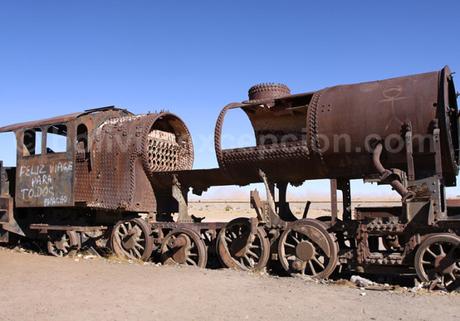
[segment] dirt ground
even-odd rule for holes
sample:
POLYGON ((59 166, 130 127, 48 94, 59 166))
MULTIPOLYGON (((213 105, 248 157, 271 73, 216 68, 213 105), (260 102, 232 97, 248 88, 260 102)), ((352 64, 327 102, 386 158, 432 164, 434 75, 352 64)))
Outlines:
POLYGON ((344 285, 325 285, 290 277, 280 278, 259 274, 253 274, 228 270, 206 270, 184 267, 173 267, 115 261, 105 259, 57 258, 36 254, 23 253, 0 248, 0 320, 93 320, 281 320, 434 320, 460 320, 460 295, 456 294, 396 292, 363 290, 344 285))

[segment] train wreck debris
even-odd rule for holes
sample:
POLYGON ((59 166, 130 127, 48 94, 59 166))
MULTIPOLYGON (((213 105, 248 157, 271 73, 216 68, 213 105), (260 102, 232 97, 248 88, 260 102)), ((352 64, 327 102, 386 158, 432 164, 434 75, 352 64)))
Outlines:
POLYGON ((215 128, 215 150, 219 168, 192 170, 194 154, 192 139, 185 123, 179 117, 167 112, 139 115, 111 106, 54 118, 2 127, 0 132, 15 132, 18 147, 16 167, 4 167, 0 162, 0 242, 7 243, 12 234, 47 241, 50 255, 64 256, 77 251, 88 242, 106 244, 119 256, 134 260, 158 260, 165 264, 184 264, 200 267, 215 266, 216 261, 229 268, 253 271, 279 264, 287 274, 326 279, 336 272, 400 274, 415 273, 421 282, 438 285, 448 290, 460 289, 460 203, 446 200, 445 188, 455 186, 459 163, 459 113, 452 72, 446 67, 439 71, 358 84, 335 86, 312 92, 292 94, 287 86, 280 84, 260 84, 249 89, 249 100, 229 104, 220 111, 215 128), (206 222, 189 211, 188 196, 190 190, 199 195, 212 186, 247 185, 253 183, 264 183, 265 200, 255 191, 251 192, 250 201, 255 213, 252 219, 236 217, 228 223, 206 222), (311 218, 307 200, 302 218, 294 215, 287 200, 288 185, 297 186, 312 179, 329 179, 331 183, 331 215, 311 218), (400 206, 392 207, 360 207, 352 211, 350 182, 353 178, 391 186, 401 198, 400 206), (227 114, 237 109, 242 110, 251 122, 255 136, 256 146, 222 149, 223 125, 227 114), (63 138, 65 148, 59 152, 48 146, 50 134, 63 138), (338 209, 338 190, 342 195, 342 208, 338 209))

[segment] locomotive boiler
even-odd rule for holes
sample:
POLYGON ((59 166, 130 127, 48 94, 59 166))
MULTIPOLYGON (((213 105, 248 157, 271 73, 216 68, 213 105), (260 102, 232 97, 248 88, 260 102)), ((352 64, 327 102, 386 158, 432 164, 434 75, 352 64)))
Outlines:
POLYGON ((6 242, 11 234, 47 239, 49 253, 62 256, 88 244, 106 243, 117 254, 123 257, 205 267, 216 264, 216 257, 223 266, 245 270, 253 270, 280 265, 286 273, 326 278, 336 271, 349 271, 379 273, 415 273, 421 281, 433 282, 448 289, 460 287, 460 204, 446 199, 445 188, 455 186, 459 161, 459 139, 457 94, 449 67, 439 71, 378 81, 332 87, 312 92, 292 94, 287 86, 280 84, 261 84, 250 88, 248 100, 229 104, 219 114, 215 128, 215 148, 218 168, 194 170, 192 140, 185 124, 176 116, 167 112, 135 116, 125 110, 109 107, 61 117, 0 128, 0 132, 15 131, 18 145, 17 167, 2 169, 2 184, 0 236, 6 242), (228 223, 206 222, 193 214, 188 205, 188 192, 200 195, 212 186, 245 185, 261 182, 265 185, 264 200, 256 190, 249 195, 254 213, 252 218, 236 218, 228 223), (297 186, 309 180, 327 178, 331 183, 331 215, 313 218, 307 201, 302 218, 294 215, 287 200, 288 185, 297 186), (353 212, 350 185, 352 179, 390 185, 401 197, 401 205, 393 207, 356 207, 353 212), (225 116, 236 109, 242 109, 252 124, 256 145, 223 150, 221 140, 225 116), (65 149, 59 152, 48 147, 47 138, 51 133, 65 138, 65 149), (338 191, 342 192, 342 208, 338 208, 338 191), (37 137, 42 139, 38 150, 37 137))

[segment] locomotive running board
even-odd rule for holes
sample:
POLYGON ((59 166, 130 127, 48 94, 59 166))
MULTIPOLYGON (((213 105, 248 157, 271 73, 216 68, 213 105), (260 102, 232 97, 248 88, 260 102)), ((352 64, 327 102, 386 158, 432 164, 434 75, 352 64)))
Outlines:
POLYGON ((73 226, 59 225, 37 224, 32 224, 28 227, 32 230, 39 230, 40 233, 46 233, 50 230, 55 231, 65 231, 86 232, 95 232, 103 230, 107 230, 107 226, 73 226))

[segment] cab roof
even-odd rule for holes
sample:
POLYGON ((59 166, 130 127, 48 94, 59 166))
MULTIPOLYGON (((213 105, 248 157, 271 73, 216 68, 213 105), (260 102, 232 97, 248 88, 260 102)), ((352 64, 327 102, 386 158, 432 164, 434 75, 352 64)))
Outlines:
POLYGON ((82 112, 74 113, 45 119, 14 124, 2 127, 0 127, 0 133, 11 132, 26 128, 28 129, 33 128, 38 128, 44 126, 61 123, 65 123, 76 119, 82 116, 98 112, 111 111, 125 111, 126 113, 130 113, 125 109, 121 109, 114 106, 108 106, 106 107, 97 108, 93 109, 89 109, 82 112))

